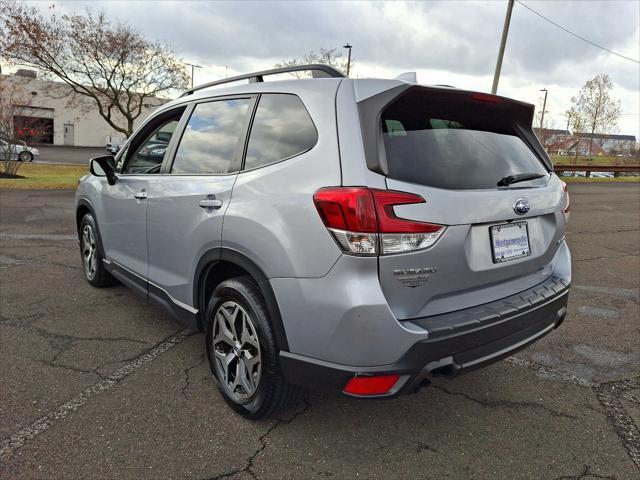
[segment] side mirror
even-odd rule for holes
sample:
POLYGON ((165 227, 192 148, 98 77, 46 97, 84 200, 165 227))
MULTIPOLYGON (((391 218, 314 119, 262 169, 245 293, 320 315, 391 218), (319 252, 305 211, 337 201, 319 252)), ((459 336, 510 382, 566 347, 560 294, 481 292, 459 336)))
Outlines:
POLYGON ((114 185, 117 178, 115 174, 115 158, 109 154, 105 156, 97 157, 90 160, 90 170, 92 175, 100 177, 106 177, 107 181, 109 185, 114 185))

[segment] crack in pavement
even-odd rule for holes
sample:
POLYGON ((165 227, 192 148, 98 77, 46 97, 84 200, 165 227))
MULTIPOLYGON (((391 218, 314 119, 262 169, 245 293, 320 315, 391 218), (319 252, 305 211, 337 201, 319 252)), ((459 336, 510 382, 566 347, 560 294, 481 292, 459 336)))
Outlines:
MULTIPOLYGON (((150 344, 144 341, 127 337, 81 337, 72 335, 56 333, 33 325, 33 321, 43 318, 45 314, 35 314, 30 316, 24 317, 9 318, 0 316, 0 325, 8 325, 27 330, 32 331, 46 340, 55 352, 51 360, 47 360, 40 358, 29 358, 41 364, 52 368, 61 369, 86 374, 92 374, 103 380, 109 378, 98 371, 110 364, 100 365, 93 369, 84 369, 70 365, 59 363, 57 360, 78 342, 87 341, 122 342, 130 342, 147 346, 150 344)), ((121 363, 133 360, 141 354, 138 352, 130 358, 110 363, 121 363)))
POLYGON ((258 455, 264 451, 267 447, 267 439, 276 429, 283 425, 287 425, 291 423, 301 416, 308 412, 311 407, 311 405, 305 397, 302 401, 303 408, 297 412, 288 420, 278 418, 272 426, 268 428, 266 432, 260 436, 258 440, 260 444, 256 450, 246 459, 246 466, 229 471, 212 477, 208 477, 203 480, 220 480, 226 478, 228 478, 241 473, 246 473, 254 479, 258 479, 257 475, 253 470, 254 462, 258 455))
POLYGON ((640 388, 640 377, 632 379, 626 379, 622 381, 614 382, 609 382, 595 386, 593 389, 598 400, 605 411, 606 416, 613 429, 621 440, 626 451, 638 469, 640 471, 640 430, 631 417, 627 413, 621 401, 630 390, 636 390, 640 388))
POLYGON ((200 354, 199 359, 196 363, 187 367, 183 370, 184 376, 184 385, 181 390, 181 392, 185 399, 188 399, 187 393, 187 389, 191 386, 190 381, 190 374, 191 370, 198 367, 204 363, 206 357, 204 352, 200 354))
POLYGON ((0 232, 0 240, 34 240, 57 241, 78 241, 78 235, 60 234, 20 234, 4 233, 0 232))
POLYGON ((478 399, 462 392, 453 392, 439 385, 432 384, 432 387, 449 395, 460 396, 475 403, 487 408, 496 409, 504 408, 508 409, 517 408, 532 408, 544 410, 554 417, 559 417, 568 418, 573 420, 577 420, 577 417, 566 413, 557 411, 539 403, 531 402, 514 401, 504 400, 486 400, 478 399))
POLYGON ((49 413, 11 435, 0 442, 0 461, 7 461, 17 449, 21 448, 26 442, 53 427, 58 422, 87 403, 93 397, 119 384, 138 369, 153 361, 162 354, 179 344, 195 332, 187 328, 174 333, 151 348, 142 353, 132 362, 118 369, 104 379, 90 386, 55 410, 49 413))
POLYGON ((615 230, 593 231, 581 231, 571 232, 572 235, 585 234, 599 234, 612 233, 616 233, 635 232, 640 231, 640 229, 620 229, 619 230, 615 230))
POLYGON ((429 452, 434 453, 438 453, 438 450, 432 447, 426 443, 422 442, 419 441, 415 450, 415 453, 429 452))
POLYGON ((573 259, 574 262, 581 262, 597 260, 606 259, 614 259, 625 258, 636 257, 640 256, 640 255, 636 254, 627 254, 629 255, 609 256, 603 256, 587 258, 577 259, 573 259))
POLYGON ((637 303, 640 302, 640 289, 626 289, 622 288, 606 287, 582 285, 572 285, 572 290, 578 290, 577 294, 578 293, 587 292, 598 293, 611 296, 623 298, 627 298, 633 300, 637 303))
MULTIPOLYGON (((39 313, 24 317, 16 317, 12 318, 8 317, 0 316, 0 325, 7 325, 33 332, 46 340, 52 348, 56 351, 50 363, 55 364, 59 356, 63 354, 78 342, 88 341, 109 342, 128 342, 148 346, 149 342, 128 337, 105 337, 99 336, 87 337, 51 332, 41 327, 33 325, 33 323, 46 315, 39 313)), ((49 365, 54 367, 57 365, 49 365)))
POLYGON ((622 399, 630 402, 633 403, 640 405, 640 393, 628 392, 623 392, 621 396, 622 399))
POLYGON ((622 404, 620 399, 637 399, 637 395, 630 391, 640 389, 640 377, 603 383, 595 383, 572 374, 516 357, 510 357, 505 360, 510 364, 534 370, 541 378, 567 382, 589 388, 595 394, 596 398, 602 407, 606 418, 621 442, 623 447, 636 467, 640 470, 640 430, 622 404))
POLYGON ((601 479, 608 480, 614 480, 617 478, 614 476, 604 476, 591 472, 591 465, 584 465, 582 472, 578 476, 566 475, 561 476, 554 479, 555 480, 581 480, 589 478, 601 479))
POLYGON ((571 383, 585 387, 592 387, 597 384, 589 380, 570 373, 561 371, 554 368, 539 364, 532 361, 517 357, 512 356, 505 359, 505 362, 517 366, 529 369, 536 372, 540 378, 556 380, 571 383))
POLYGON ((52 361, 48 362, 37 358, 37 362, 49 367, 71 371, 79 373, 87 374, 91 374, 95 375, 101 379, 106 380, 108 377, 100 373, 99 370, 103 366, 99 366, 93 369, 84 369, 68 365, 57 363, 52 361))

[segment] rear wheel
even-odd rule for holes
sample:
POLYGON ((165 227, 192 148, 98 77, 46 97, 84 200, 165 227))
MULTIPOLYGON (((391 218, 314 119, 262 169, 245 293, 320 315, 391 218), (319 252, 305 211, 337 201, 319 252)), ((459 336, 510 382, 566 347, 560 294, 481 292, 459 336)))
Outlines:
POLYGON ((111 285, 115 282, 113 277, 106 270, 103 263, 104 255, 101 242, 95 220, 91 214, 87 212, 82 219, 79 227, 80 243, 80 250, 85 278, 92 285, 96 287, 102 287, 111 285))
POLYGON ((32 162, 34 158, 32 153, 27 151, 22 151, 18 156, 18 160, 22 162, 32 162))
POLYGON ((299 398, 300 390, 286 382, 280 371, 278 360, 278 349, 273 331, 273 327, 263 298, 254 282, 248 277, 237 277, 221 283, 215 290, 209 302, 206 314, 207 325, 206 334, 207 352, 211 369, 219 390, 227 403, 236 411, 247 418, 254 419, 265 417, 273 412, 293 405, 299 398))

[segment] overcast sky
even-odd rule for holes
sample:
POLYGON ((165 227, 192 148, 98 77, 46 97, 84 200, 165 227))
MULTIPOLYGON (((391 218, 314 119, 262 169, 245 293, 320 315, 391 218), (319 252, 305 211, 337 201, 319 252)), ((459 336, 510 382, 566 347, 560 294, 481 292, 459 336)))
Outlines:
MULTIPOLYGON (((355 63, 352 75, 362 77, 393 77, 405 71, 417 71, 419 83, 448 85, 490 92, 507 0, 477 2, 448 0, 415 3, 351 2, 229 2, 93 1, 90 8, 104 10, 115 19, 131 24, 149 37, 168 41, 185 60, 204 66, 195 75, 196 84, 224 77, 227 67, 229 75, 268 68, 283 59, 302 56, 306 51, 352 44, 355 63)), ((539 89, 549 89, 547 111, 558 129, 566 127, 565 113, 570 99, 587 80, 600 73, 610 74, 614 84, 614 95, 622 101, 624 113, 619 122, 619 132, 640 137, 640 64, 615 56, 574 37, 515 3, 498 93, 537 104, 543 95, 539 89)), ((636 60, 640 58, 640 1, 549 1, 521 0, 527 5, 560 25, 609 49, 636 60)), ((57 11, 77 11, 86 8, 84 2, 55 1, 57 11)))

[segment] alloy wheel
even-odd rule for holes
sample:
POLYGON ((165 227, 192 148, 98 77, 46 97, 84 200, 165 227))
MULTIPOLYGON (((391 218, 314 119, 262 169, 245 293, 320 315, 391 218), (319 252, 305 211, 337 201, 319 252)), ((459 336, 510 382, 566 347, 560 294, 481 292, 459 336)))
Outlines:
POLYGON ((257 390, 261 374, 261 363, 260 346, 256 329, 250 317, 242 307, 234 301, 225 301, 215 312, 213 328, 212 350, 214 355, 217 378, 235 402, 241 402, 252 396, 257 390))
POLYGON ((96 273, 97 267, 97 257, 95 237, 91 225, 85 225, 82 232, 82 254, 85 273, 88 279, 93 279, 96 273))

